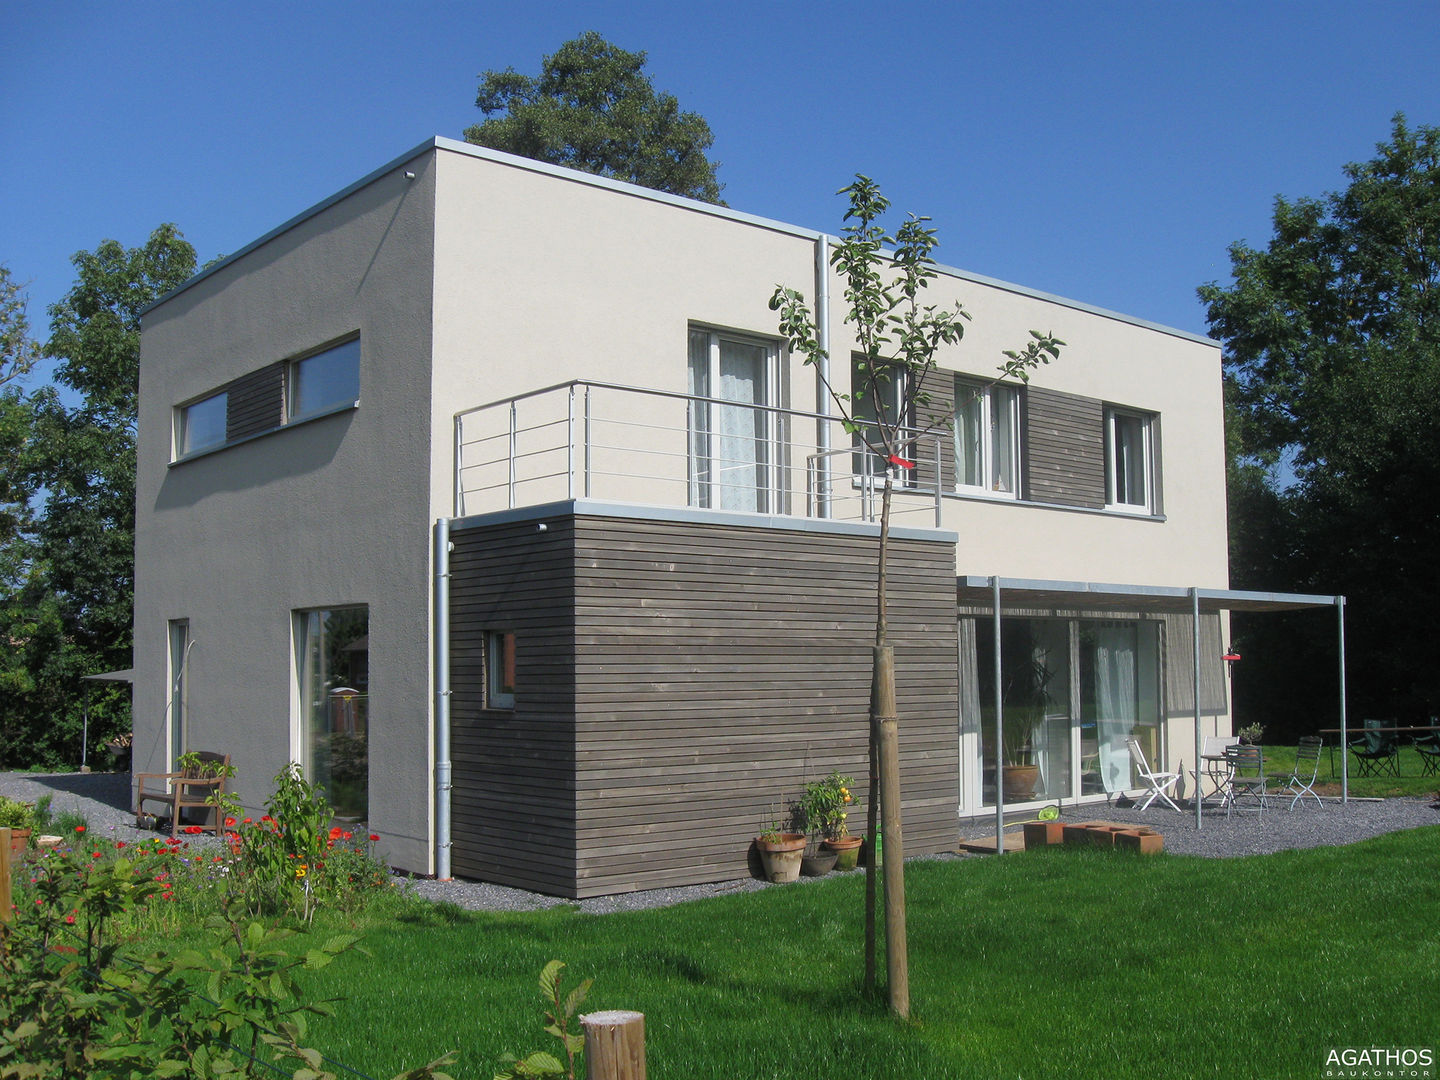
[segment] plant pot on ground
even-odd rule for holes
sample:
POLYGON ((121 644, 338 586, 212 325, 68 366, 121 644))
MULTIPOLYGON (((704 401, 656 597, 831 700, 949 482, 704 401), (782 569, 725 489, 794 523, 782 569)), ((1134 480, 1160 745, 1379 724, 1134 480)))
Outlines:
POLYGON ((13 800, 0 796, 0 827, 7 827, 11 829, 11 854, 18 854, 24 851, 29 845, 33 827, 35 822, 35 810, 34 805, 13 800))
POLYGON ((755 844, 759 854, 766 879, 774 883, 791 882, 798 879, 807 839, 803 833, 782 832, 773 828, 755 839, 755 844))
POLYGON ((823 846, 814 852, 803 854, 801 862, 801 875, 809 877, 823 876, 831 871, 837 863, 838 852, 823 846))
POLYGON ((837 857, 835 868, 840 871, 848 871, 856 868, 863 839, 862 835, 847 834, 846 836, 834 838, 826 838, 821 846, 834 852, 837 857))

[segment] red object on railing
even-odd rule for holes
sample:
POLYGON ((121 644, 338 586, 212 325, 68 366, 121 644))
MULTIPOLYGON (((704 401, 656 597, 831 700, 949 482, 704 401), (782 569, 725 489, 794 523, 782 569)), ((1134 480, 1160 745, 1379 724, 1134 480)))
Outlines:
POLYGON ((889 462, 903 469, 911 469, 915 468, 915 462, 907 460, 892 454, 888 459, 889 462))

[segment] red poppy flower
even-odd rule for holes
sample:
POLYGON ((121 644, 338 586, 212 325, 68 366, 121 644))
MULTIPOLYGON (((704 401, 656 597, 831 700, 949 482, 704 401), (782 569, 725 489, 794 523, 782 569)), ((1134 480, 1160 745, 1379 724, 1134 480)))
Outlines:
POLYGON ((92 852, 92 859, 98 859, 102 857, 101 852, 99 851, 92 852))
POLYGON ((378 842, 380 838, 377 834, 369 834, 369 840, 372 842, 378 842))
POLYGON ((84 833, 86 830, 86 825, 76 825, 74 831, 77 833, 84 833))
POLYGON ((229 828, 233 828, 236 824, 236 820, 232 817, 228 817, 224 819, 224 823, 225 827, 229 828))
POLYGON ((250 816, 243 819, 243 824, 253 824, 253 820, 250 816))
POLYGON ((70 914, 65 917, 65 922, 68 924, 74 924, 76 920, 75 915, 70 914))
POLYGON ((334 840, 340 838, 343 832, 340 826, 332 826, 329 832, 329 839, 334 840))
POLYGON ((123 849, 127 846, 125 841, 117 841, 115 847, 116 845, 117 850, 123 849))

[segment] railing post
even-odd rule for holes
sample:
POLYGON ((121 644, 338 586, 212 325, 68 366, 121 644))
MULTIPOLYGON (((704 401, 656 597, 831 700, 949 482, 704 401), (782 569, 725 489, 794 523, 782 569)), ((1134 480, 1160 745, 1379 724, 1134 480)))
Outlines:
POLYGON ((567 414, 567 499, 571 501, 575 499, 576 486, 575 463, 576 412, 575 407, 575 384, 571 383, 568 391, 567 414))
POLYGON ((508 463, 508 508, 515 509, 517 434, 517 404, 513 399, 510 404, 509 416, 508 463))
POLYGON ((588 382, 585 386, 584 397, 584 474, 583 490, 585 498, 590 498, 592 493, 591 489, 592 453, 591 447, 592 439, 592 387, 588 382))
POLYGON ((943 444, 941 436, 937 435, 934 437, 935 459, 935 524, 936 528, 942 527, 943 515, 942 483, 943 449, 943 444))
POLYGON ((457 414, 454 419, 454 503, 453 512, 456 517, 464 516, 464 493, 462 476, 463 466, 463 419, 461 415, 457 414))
POLYGON ((589 1080, 646 1080, 646 1069, 644 1035, 644 1017, 642 1013, 622 1009, 584 1015, 580 1018, 583 1031, 586 1074, 589 1080))

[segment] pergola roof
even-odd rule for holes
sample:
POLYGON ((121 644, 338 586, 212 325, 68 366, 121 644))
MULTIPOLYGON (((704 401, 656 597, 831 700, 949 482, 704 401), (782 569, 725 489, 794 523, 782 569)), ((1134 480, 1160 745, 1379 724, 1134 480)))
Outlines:
MULTIPOLYGON (((1151 613, 1192 613, 1195 598, 1190 588, 1170 586, 1150 586, 1001 577, 999 581, 1003 604, 1016 607, 1051 608, 1101 611, 1130 610, 1151 613)), ((1329 595, 1281 593, 1202 588, 1197 590, 1200 610, 1205 613, 1224 611, 1274 612, 1336 606, 1342 598, 1329 595)), ((957 595, 959 603, 987 607, 992 603, 995 578, 978 575, 966 575, 958 578, 957 595)))

